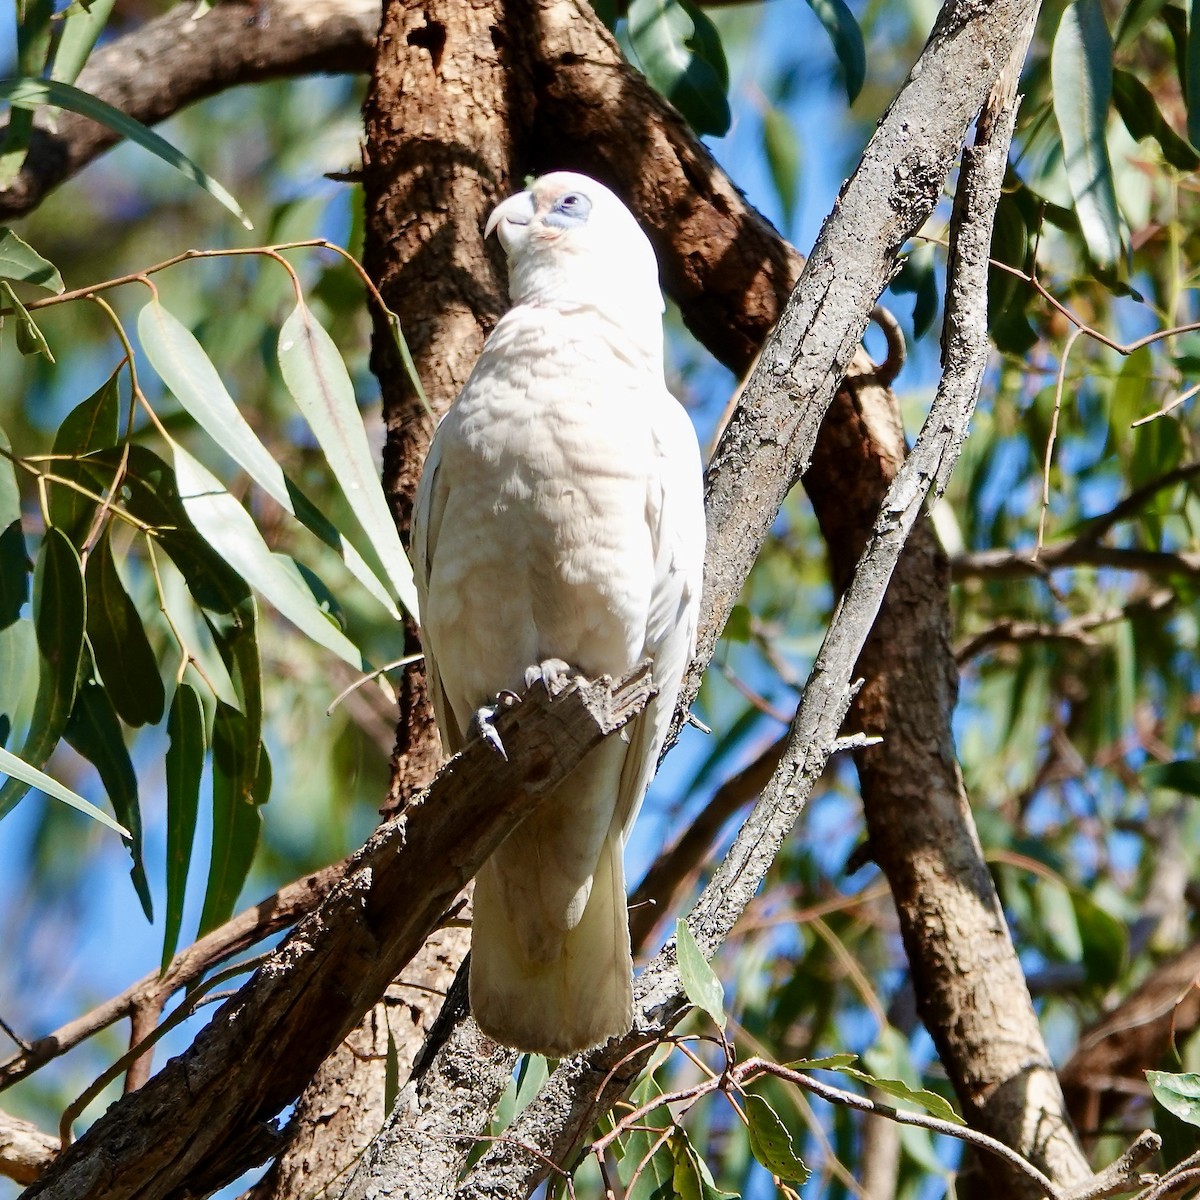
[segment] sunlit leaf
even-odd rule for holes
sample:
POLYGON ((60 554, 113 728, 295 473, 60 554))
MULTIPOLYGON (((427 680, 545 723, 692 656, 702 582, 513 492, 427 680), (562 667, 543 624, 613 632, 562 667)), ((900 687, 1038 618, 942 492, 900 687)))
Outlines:
POLYGON ((130 837, 130 832, 98 808, 48 775, 32 766, 8 750, 0 746, 0 776, 8 776, 10 780, 20 781, 22 794, 31 787, 74 808, 126 838, 130 837))
POLYGON ((297 517, 310 531, 342 556, 349 570, 396 618, 400 617, 391 596, 359 553, 286 475, 242 415, 196 337, 155 299, 146 305, 139 314, 138 327, 143 346, 153 366, 190 415, 236 463, 286 511, 297 517))
POLYGON ((96 97, 62 81, 24 77, 0 81, 0 99, 6 99, 17 108, 32 109, 42 105, 48 105, 72 111, 96 121, 150 151, 209 193, 238 218, 246 229, 254 228, 249 219, 231 194, 185 155, 145 125, 96 97))
POLYGON ((116 0, 90 0, 87 6, 71 9, 64 18, 62 31, 54 56, 51 79, 69 84, 74 83, 109 19, 116 0))
POLYGON ((90 680, 80 686, 64 735, 66 741, 97 769, 118 820, 131 832, 126 844, 132 857, 131 879, 148 921, 153 921, 153 906, 143 861, 142 826, 136 776, 112 700, 100 683, 90 680))
POLYGON ((104 682, 113 705, 123 721, 132 726, 157 723, 162 717, 165 705, 165 693, 156 658, 145 632, 138 610, 126 591, 118 573, 112 550, 109 525, 102 534, 89 557, 85 573, 87 598, 87 629, 97 669, 104 682))
POLYGON ((853 13, 843 0, 808 0, 809 5, 828 33, 841 66, 848 99, 851 104, 855 101, 865 81, 866 53, 861 30, 853 13))
POLYGON ((269 760, 243 714, 219 702, 214 721, 212 741, 213 785, 213 826, 210 865, 198 936, 225 922, 232 913, 254 857, 262 822, 261 807, 269 798, 270 782, 269 760))
POLYGON ((1171 1113, 1189 1124, 1200 1126, 1200 1074, 1190 1073, 1175 1074, 1156 1070, 1146 1070, 1145 1076, 1155 1100, 1171 1113))
POLYGON ((361 653, 320 609, 293 573, 286 570, 276 561, 249 514, 215 477, 177 444, 173 449, 175 473, 183 506, 196 529, 235 571, 308 636, 358 669, 363 666, 361 653))
POLYGON ((1088 251, 1099 266, 1111 270, 1121 257, 1120 221, 1106 139, 1107 118, 1112 92, 1112 44, 1099 0, 1075 0, 1065 9, 1052 47, 1051 70, 1054 110, 1060 133, 1067 176, 1088 251))
POLYGON ((188 683, 182 683, 175 691, 168 718, 169 743, 165 759, 167 810, 166 884, 166 906, 162 966, 164 971, 173 957, 181 928, 184 902, 198 813, 200 787, 206 749, 204 714, 199 694, 188 683))
POLYGON ((32 285, 54 294, 60 294, 64 289, 64 284, 56 267, 36 251, 9 228, 0 226, 0 279, 32 285))
POLYGON ((685 920, 678 919, 676 925, 676 945, 679 970, 685 993, 692 1004, 706 1012, 719 1028, 724 1029, 727 1022, 724 1006, 724 997, 721 983, 702 953, 685 920))
MULTIPOLYGON (((31 767, 44 767, 63 733, 74 703, 83 648, 85 617, 84 585, 78 555, 66 536, 51 527, 45 533, 34 574, 33 601, 39 663, 38 685, 30 726, 17 756, 31 767)), ((0 817, 10 811, 28 790, 28 780, 14 771, 0 789, 0 817)))
POLYGON ((722 136, 729 130, 731 115, 727 96, 728 70, 719 36, 708 17, 687 0, 631 0, 628 10, 628 34, 643 70, 652 84, 675 105, 697 133, 722 136))
POLYGON ((752 1093, 744 1097, 744 1107, 749 1126, 750 1147, 755 1159, 780 1180, 804 1183, 810 1172, 795 1151, 791 1136, 776 1112, 760 1094, 752 1093))
POLYGON ((281 327, 278 344, 278 358, 285 383, 311 428, 339 485, 383 566, 398 598, 410 614, 416 615, 417 604, 411 564, 407 558, 386 500, 347 369, 335 343, 306 306, 298 303, 281 327))

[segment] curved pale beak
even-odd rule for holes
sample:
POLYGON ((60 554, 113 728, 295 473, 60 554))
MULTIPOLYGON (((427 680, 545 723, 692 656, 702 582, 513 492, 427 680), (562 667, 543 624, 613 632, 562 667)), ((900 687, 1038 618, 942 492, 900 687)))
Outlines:
POLYGON ((508 248, 508 239, 505 234, 512 226, 521 227, 527 226, 534 219, 535 209, 533 197, 530 191, 523 191, 512 196, 502 202, 491 213, 485 227, 485 239, 498 229, 501 244, 508 248))

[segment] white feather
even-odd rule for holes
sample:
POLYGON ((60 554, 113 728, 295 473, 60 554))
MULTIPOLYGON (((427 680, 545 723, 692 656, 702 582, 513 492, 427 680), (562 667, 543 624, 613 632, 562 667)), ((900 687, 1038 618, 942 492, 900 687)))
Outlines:
POLYGON ((511 1047, 562 1056, 627 1031, 631 1020, 631 966, 622 849, 656 763, 694 641, 705 543, 700 456, 692 425, 662 381, 661 299, 652 249, 630 214, 610 191, 584 176, 558 172, 500 205, 491 218, 509 255, 513 306, 490 336, 468 383, 436 432, 414 505, 413 537, 424 646, 437 722, 447 751, 458 750, 474 712, 505 689, 521 691, 527 667, 554 657, 589 675, 622 675, 649 655, 658 694, 623 737, 607 739, 504 843, 480 873, 475 896, 471 1005, 484 1032, 511 1047), (588 206, 582 222, 562 211, 562 198, 571 195, 570 213, 588 206))

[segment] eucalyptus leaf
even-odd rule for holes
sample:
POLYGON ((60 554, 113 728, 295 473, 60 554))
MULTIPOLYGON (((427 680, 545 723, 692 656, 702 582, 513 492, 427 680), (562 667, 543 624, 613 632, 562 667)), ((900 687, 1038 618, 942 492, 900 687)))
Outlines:
POLYGON ((9 228, 0 226, 0 279, 31 285, 53 294, 61 294, 64 289, 64 284, 56 267, 36 251, 9 228))
POLYGON ((98 39, 103 32, 116 0, 90 0, 86 6, 81 5, 68 11, 63 22, 62 32, 54 56, 50 79, 69 84, 74 83, 98 39))
POLYGON ((720 1029, 724 1029, 727 1022, 724 1006, 724 996, 720 981, 703 955, 687 924, 682 918, 676 922, 676 945, 679 971, 685 992, 692 1004, 706 1012, 720 1029))
MULTIPOLYGON (((394 617, 400 617, 391 596, 359 553, 288 477, 242 415, 200 343, 186 327, 156 300, 149 301, 138 314, 138 332, 148 359, 191 417, 271 498, 343 557, 349 570, 394 617)), ((394 523, 389 518, 392 535, 398 545, 394 523)), ((381 491, 378 475, 374 475, 375 490, 381 491)))
POLYGON ((1129 71, 1114 69, 1113 74, 1113 92, 1114 104, 1130 135, 1138 142, 1150 138, 1157 142, 1164 159, 1179 170, 1191 172, 1200 167, 1200 154, 1183 138, 1178 135, 1163 115, 1154 96, 1141 80, 1129 71))
POLYGON ((97 769, 118 820, 130 830, 126 843, 132 859, 131 879, 147 920, 153 922, 153 905, 143 860, 142 827, 136 776, 112 700, 100 683, 90 680, 82 684, 77 693, 74 707, 64 733, 65 740, 97 769))
POLYGON ((723 136, 730 127, 731 113, 727 96, 728 69, 719 37, 709 18, 687 0, 631 0, 628 9, 628 31, 631 44, 648 79, 682 114, 697 133, 723 136))
POLYGON ((926 1089, 914 1088, 900 1080, 881 1078, 851 1067, 842 1067, 839 1071, 896 1099, 913 1104, 926 1110, 932 1115, 942 1120, 961 1125, 965 1124, 964 1120, 942 1096, 926 1089))
POLYGON ((156 657, 151 647, 136 606, 125 589, 118 572, 111 545, 111 527, 107 525, 90 554, 85 572, 87 603, 87 630, 97 669, 104 682, 113 705, 123 721, 134 727, 159 722, 165 707, 165 693, 156 657))
POLYGON ((44 336, 24 305, 17 296, 8 280, 0 278, 0 303, 12 308, 16 327, 15 339, 18 350, 21 354, 27 356, 39 354, 52 364, 56 361, 44 336))
POLYGON ((0 500, 0 678, 5 684, 0 690, 0 747, 5 744, 10 731, 16 723, 26 697, 28 676, 36 669, 36 653, 31 622, 21 616, 29 598, 32 566, 23 534, 21 504, 14 466, 6 455, 12 452, 6 434, 0 430, 0 500))
POLYGON ((866 52, 861 30, 853 13, 844 0, 808 0, 809 6, 821 22, 829 36, 842 69, 843 77, 849 103, 853 104, 860 92, 865 81, 866 65, 866 52))
POLYGON ((173 958, 181 929, 184 903, 198 815, 200 788, 206 750, 204 711, 198 692, 185 681, 176 690, 169 712, 167 729, 169 740, 165 761, 167 809, 166 882, 166 906, 162 966, 164 971, 173 958))
POLYGON ((750 1093, 744 1097, 744 1111, 749 1124, 750 1147, 755 1159, 780 1180, 803 1183, 810 1173, 801 1158, 796 1154, 791 1136, 782 1121, 766 1099, 756 1093, 750 1093))
POLYGON ((310 426, 350 507, 383 565, 397 597, 411 615, 417 615, 417 600, 411 565, 404 550, 386 500, 347 369, 335 343, 305 304, 299 302, 282 325, 278 342, 278 358, 285 384, 310 426))
POLYGON ((213 728, 212 744, 213 786, 213 826, 210 865, 198 937, 220 925, 230 917, 249 871, 257 845, 262 821, 260 809, 268 798, 270 779, 267 757, 245 715, 218 702, 213 728))
MULTIPOLYGON (((39 663, 38 687, 29 728, 17 757, 35 769, 43 768, 61 738, 74 704, 83 650, 85 615, 85 596, 79 557, 64 534, 51 527, 45 533, 34 573, 33 601, 39 663)), ((0 817, 6 815, 28 791, 28 778, 14 770, 0 789, 0 817)))
POLYGON ((314 641, 330 650, 357 669, 363 666, 362 655, 316 604, 311 594, 298 580, 295 574, 282 567, 274 558, 249 514, 212 474, 181 447, 176 444, 173 448, 175 473, 183 506, 194 527, 235 571, 314 641))
MULTIPOLYGON (((54 455, 80 458, 90 453, 116 446, 118 438, 120 406, 119 367, 95 392, 70 411, 59 427, 52 446, 54 455)), ((48 491, 49 522, 67 536, 80 549, 90 530, 98 502, 71 484, 76 484, 94 495, 112 482, 113 475, 98 487, 94 471, 65 457, 52 463, 53 474, 66 482, 51 481, 48 491)))
POLYGON ((1139 774, 1145 788, 1160 788, 1173 790, 1187 795, 1200 797, 1200 760, 1188 759, 1180 759, 1167 763, 1158 763, 1143 767, 1139 774))
POLYGON ((1191 1125, 1200 1126, 1200 1074, 1192 1073, 1177 1074, 1147 1069, 1145 1076, 1155 1100, 1172 1114, 1191 1125))
POLYGON ((1099 0, 1075 0, 1064 10, 1051 52, 1051 75, 1054 110, 1061 137, 1066 174, 1088 251, 1099 267, 1114 269, 1121 256, 1121 235, 1118 209, 1107 145, 1106 126, 1112 91, 1112 44, 1099 0))
POLYGON ((0 99, 7 99, 15 108, 30 109, 45 105, 66 109, 90 118, 148 150, 193 181, 235 215, 245 228, 253 229, 251 222, 233 196, 220 184, 180 151, 148 127, 114 107, 66 82, 25 76, 0 81, 0 99))
POLYGON ((8 750, 0 746, 0 774, 20 782, 22 794, 31 787, 41 791, 51 798, 56 799, 81 812, 125 838, 130 837, 130 831, 92 804, 48 775, 32 766, 8 750))

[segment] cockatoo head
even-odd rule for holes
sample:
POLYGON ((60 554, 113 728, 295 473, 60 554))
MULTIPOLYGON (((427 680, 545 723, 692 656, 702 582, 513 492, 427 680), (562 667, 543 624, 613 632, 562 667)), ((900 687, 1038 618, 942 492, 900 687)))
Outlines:
POLYGON ((658 266, 650 242, 624 204, 605 186, 588 176, 571 172, 555 172, 538 178, 529 189, 506 199, 491 213, 484 236, 496 231, 508 257, 510 290, 513 305, 530 304, 560 309, 595 308, 619 325, 654 325, 661 340, 661 316, 664 306, 658 282, 658 266))

